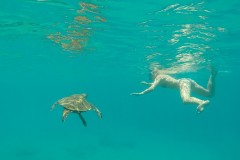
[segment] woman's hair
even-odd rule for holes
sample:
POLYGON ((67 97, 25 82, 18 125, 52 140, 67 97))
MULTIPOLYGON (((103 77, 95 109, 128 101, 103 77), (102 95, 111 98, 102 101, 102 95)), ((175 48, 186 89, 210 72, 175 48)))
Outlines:
POLYGON ((159 68, 156 66, 152 67, 150 66, 151 79, 155 79, 156 77, 159 73, 159 68))

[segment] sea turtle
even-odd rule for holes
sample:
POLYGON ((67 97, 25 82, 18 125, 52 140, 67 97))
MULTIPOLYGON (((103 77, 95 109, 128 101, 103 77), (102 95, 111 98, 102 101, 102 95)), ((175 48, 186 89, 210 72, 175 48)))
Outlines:
POLYGON ((97 113, 99 118, 102 118, 102 115, 100 111, 97 107, 94 106, 86 100, 87 95, 85 94, 76 94, 66 97, 63 98, 59 100, 52 105, 51 110, 52 110, 56 107, 54 106, 61 105, 64 109, 62 118, 62 122, 64 122, 69 114, 69 113, 73 112, 78 114, 84 126, 87 126, 87 124, 81 113, 84 112, 88 111, 92 109, 97 113))

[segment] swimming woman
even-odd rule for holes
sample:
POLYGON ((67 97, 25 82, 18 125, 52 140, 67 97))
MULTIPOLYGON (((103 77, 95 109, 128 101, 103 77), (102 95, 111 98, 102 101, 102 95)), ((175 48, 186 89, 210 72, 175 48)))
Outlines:
POLYGON ((215 89, 215 79, 217 72, 214 68, 211 68, 211 73, 210 77, 208 81, 207 88, 205 88, 201 86, 193 80, 188 78, 186 78, 176 79, 169 75, 168 75, 166 71, 157 69, 157 68, 152 69, 152 74, 154 78, 154 82, 150 83, 144 81, 140 83, 148 85, 150 87, 141 92, 135 93, 130 94, 133 95, 142 95, 151 91, 152 91, 158 86, 170 88, 175 88, 180 90, 180 94, 182 99, 185 104, 197 104, 197 112, 199 113, 203 111, 205 106, 211 102, 208 100, 202 100, 198 98, 191 96, 191 92, 194 92, 200 95, 208 97, 212 97, 214 95, 215 89))

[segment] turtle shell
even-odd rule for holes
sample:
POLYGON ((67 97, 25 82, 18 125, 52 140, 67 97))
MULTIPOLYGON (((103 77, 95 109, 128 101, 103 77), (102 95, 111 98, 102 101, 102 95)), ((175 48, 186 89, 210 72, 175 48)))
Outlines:
POLYGON ((88 95, 84 94, 75 94, 68 97, 65 97, 59 100, 58 103, 66 109, 69 109, 67 110, 78 112, 83 111, 87 111, 92 109, 92 107, 90 103, 86 101, 86 96, 88 95))

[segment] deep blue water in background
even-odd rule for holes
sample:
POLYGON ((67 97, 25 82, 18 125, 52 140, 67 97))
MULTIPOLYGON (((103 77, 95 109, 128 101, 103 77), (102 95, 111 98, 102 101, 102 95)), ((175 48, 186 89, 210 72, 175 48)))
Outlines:
POLYGON ((239 20, 240 12, 240 2, 236 0, 219 0, 193 1, 187 0, 179 2, 175 0, 161 1, 148 0, 134 1, 123 0, 119 1, 101 0, 84 1, 72 0, 0 0, 0 97, 1 101, 0 124, 0 160, 19 160, 66 159, 75 160, 82 159, 86 160, 99 159, 108 160, 132 159, 145 160, 149 159, 174 160, 200 160, 204 159, 215 160, 240 160, 240 144, 239 87, 240 76, 239 69, 240 58, 239 49, 240 24, 239 20), (190 77, 205 87, 209 76, 208 65, 214 65, 219 71, 216 81, 216 94, 211 100, 210 106, 200 115, 196 114, 194 105, 184 105, 177 91, 165 88, 157 88, 154 92, 141 96, 130 96, 130 92, 142 91, 146 87, 138 82, 149 81, 149 68, 152 64, 166 68, 175 68, 178 72, 175 77, 190 77), (88 124, 87 129, 83 126, 78 116, 74 114, 70 115, 64 124, 61 123, 62 108, 57 106, 55 110, 50 111, 51 105, 59 99, 75 93, 88 93, 88 101, 99 107, 103 114, 103 119, 99 120, 94 112, 88 112, 83 114, 88 124))

